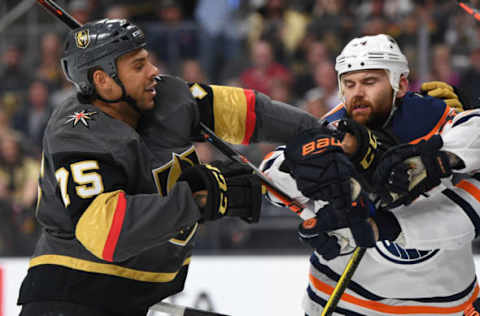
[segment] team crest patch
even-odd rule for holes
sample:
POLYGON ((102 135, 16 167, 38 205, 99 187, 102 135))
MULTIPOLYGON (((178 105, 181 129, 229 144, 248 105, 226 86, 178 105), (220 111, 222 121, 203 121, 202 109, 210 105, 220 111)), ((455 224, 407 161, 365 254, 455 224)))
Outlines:
POLYGON ((65 124, 69 124, 67 123, 73 122, 73 127, 75 127, 80 121, 85 127, 89 127, 88 122, 88 120, 93 120, 92 116, 98 113, 96 112, 86 112, 86 110, 82 110, 81 112, 74 112, 74 114, 68 115, 67 118, 68 118, 65 124))
POLYGON ((83 30, 82 30, 75 33, 75 41, 78 48, 82 48, 83 49, 87 48, 90 43, 90 41, 89 30, 87 29, 83 30))

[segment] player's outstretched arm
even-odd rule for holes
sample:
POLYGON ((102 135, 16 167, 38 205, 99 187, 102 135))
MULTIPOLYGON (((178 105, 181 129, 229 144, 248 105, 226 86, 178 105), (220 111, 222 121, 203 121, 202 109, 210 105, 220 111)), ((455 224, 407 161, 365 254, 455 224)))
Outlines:
MULTIPOLYGON (((273 100, 268 96, 253 90, 235 87, 189 83, 190 90, 197 104, 198 118, 197 125, 200 120, 218 136, 228 142, 235 144, 247 144, 262 141, 285 143, 292 137, 296 135, 302 130, 319 126, 318 119, 294 106, 273 100)), ((200 129, 198 126, 197 137, 200 129)))

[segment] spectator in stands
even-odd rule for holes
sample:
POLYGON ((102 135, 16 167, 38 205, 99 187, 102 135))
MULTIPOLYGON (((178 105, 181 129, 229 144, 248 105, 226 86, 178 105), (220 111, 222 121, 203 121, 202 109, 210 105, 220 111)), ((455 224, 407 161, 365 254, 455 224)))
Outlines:
POLYGON ((324 100, 322 92, 315 89, 307 92, 301 106, 301 108, 308 112, 314 116, 320 119, 325 114, 329 111, 329 109, 324 100))
POLYGON ((114 19, 129 19, 130 15, 128 7, 124 5, 118 4, 113 5, 107 8, 105 14, 105 18, 114 19))
POLYGON ((63 76, 61 68, 59 61, 61 57, 61 51, 62 49, 59 37, 59 35, 55 33, 47 33, 42 36, 41 42, 40 53, 40 64, 37 68, 36 74, 36 78, 44 81, 48 83, 50 89, 57 89, 61 87, 62 78, 63 76))
POLYGON ((181 65, 181 60, 188 59, 193 59, 198 56, 197 39, 197 28, 191 21, 187 22, 184 18, 181 4, 177 1, 173 0, 161 0, 155 7, 156 21, 146 25, 144 29, 149 39, 149 45, 151 49, 158 57, 162 61, 168 64, 170 69, 176 73, 181 65))
POLYGON ((316 87, 308 91, 305 99, 309 93, 311 95, 315 90, 317 94, 322 96, 321 97, 329 110, 333 108, 342 102, 338 95, 337 81, 337 77, 333 63, 329 61, 325 61, 315 66, 314 72, 314 76, 316 87))
POLYGON ((288 60, 288 57, 292 56, 305 35, 306 28, 308 23, 308 18, 301 13, 290 8, 288 0, 266 0, 265 5, 260 8, 248 17, 248 37, 249 47, 254 46, 257 41, 262 38, 267 38, 273 44, 275 55, 278 60, 284 63, 288 60))
POLYGON ((92 7, 88 0, 72 0, 68 8, 69 9, 69 13, 81 24, 83 24, 91 20, 91 15, 92 7))
POLYGON ((433 47, 432 69, 430 79, 433 79, 446 82, 454 86, 458 86, 460 82, 460 76, 458 72, 453 69, 451 56, 450 49, 447 45, 443 44, 439 44, 433 47))
POLYGON ((12 206, 10 202, 8 189, 4 179, 0 176, 0 257, 5 256, 13 256, 17 253, 16 249, 15 238, 16 234, 15 227, 13 224, 12 218, 14 213, 12 206))
POLYGON ((39 232, 34 216, 34 208, 37 197, 37 180, 39 175, 40 163, 24 154, 21 145, 21 137, 13 132, 12 133, 1 135, 0 140, 0 183, 4 185, 0 191, 4 190, 0 198, 4 200, 0 204, 0 208, 5 212, 9 210, 12 213, 0 215, 9 217, 9 222, 13 225, 12 229, 15 234, 15 255, 31 255, 39 232))
POLYGON ((301 59, 297 65, 294 69, 295 73, 293 92, 295 96, 299 98, 304 96, 307 91, 315 87, 314 70, 316 66, 321 63, 329 60, 328 50, 325 44, 320 41, 316 40, 311 42, 305 42, 303 52, 301 55, 300 59, 301 59), (306 56, 303 59, 302 56, 306 56), (302 64, 302 60, 304 61, 302 64))
POLYGON ((33 208, 37 197, 37 181, 40 166, 39 162, 30 157, 25 154, 22 148, 22 136, 14 132, 11 132, 0 137, 0 177, 7 186, 8 193, 13 204, 21 208, 33 208))
POLYGON ((480 91, 479 87, 480 79, 480 46, 479 48, 473 49, 470 55, 470 66, 461 78, 461 82, 459 86, 461 92, 465 102, 466 108, 480 108, 480 91))
POLYGON ((181 76, 185 81, 191 82, 208 83, 208 80, 205 71, 204 71, 202 66, 198 60, 192 59, 188 59, 184 61, 183 60, 181 76))
POLYGON ((206 70, 208 76, 212 82, 218 82, 223 67, 230 61, 238 62, 238 57, 241 52, 241 41, 244 36, 239 19, 239 15, 240 1, 220 0, 199 0, 196 8, 195 15, 196 20, 200 26, 201 38, 199 42, 199 54, 200 62, 206 70))
POLYGON ((20 96, 26 89, 26 82, 29 82, 30 77, 23 69, 23 53, 19 45, 12 43, 7 46, 1 57, 0 72, 0 96, 4 95, 7 92, 20 96))
POLYGON ((40 80, 35 80, 29 85, 28 102, 17 112, 13 118, 13 127, 24 135, 28 141, 35 145, 37 152, 40 148, 45 128, 50 115, 49 98, 49 92, 47 84, 40 80))
POLYGON ((351 12, 349 4, 344 0, 316 0, 312 9, 312 18, 307 28, 308 34, 322 40, 327 47, 330 55, 335 56, 339 53, 344 43, 350 37, 358 32, 357 28, 354 22, 355 18, 351 12))
POLYGON ((265 40, 260 40, 252 44, 251 57, 252 67, 248 68, 241 74, 240 79, 244 88, 253 89, 266 94, 270 95, 272 87, 273 81, 276 80, 284 81, 285 83, 290 84, 292 79, 291 73, 287 68, 276 61, 273 52, 271 44, 265 40))

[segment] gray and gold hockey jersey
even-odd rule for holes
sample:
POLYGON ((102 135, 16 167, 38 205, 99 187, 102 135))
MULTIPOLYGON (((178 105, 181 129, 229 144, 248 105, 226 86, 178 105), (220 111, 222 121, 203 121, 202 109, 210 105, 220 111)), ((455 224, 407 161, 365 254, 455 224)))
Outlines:
POLYGON ((284 141, 303 129, 312 127, 318 123, 314 118, 290 106, 272 101, 264 95, 246 89, 196 84, 188 84, 181 79, 163 76, 158 84, 154 110, 145 113, 136 130, 123 122, 112 118, 91 104, 82 104, 75 98, 70 99, 53 113, 45 132, 37 212, 37 217, 44 229, 30 263, 30 268, 21 288, 19 304, 37 301, 67 301, 95 307, 117 315, 145 315, 149 306, 183 289, 191 254, 192 243, 200 215, 187 182, 176 182, 182 170, 199 162, 191 139, 199 136, 198 124, 201 120, 227 141, 246 144, 257 140, 284 141))

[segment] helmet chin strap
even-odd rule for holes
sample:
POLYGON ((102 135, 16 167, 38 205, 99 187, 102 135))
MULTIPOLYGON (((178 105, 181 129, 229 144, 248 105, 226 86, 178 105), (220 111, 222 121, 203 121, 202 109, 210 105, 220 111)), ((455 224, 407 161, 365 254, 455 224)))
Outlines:
POLYGON ((397 108, 396 101, 396 96, 398 92, 399 91, 394 89, 393 91, 392 106, 389 114, 387 118, 382 126, 382 128, 385 128, 390 122, 392 118, 398 107, 397 108))
POLYGON ((97 98, 102 101, 108 103, 116 103, 124 101, 125 102, 134 109, 137 113, 141 114, 142 111, 140 109, 137 104, 136 100, 131 97, 128 95, 124 86, 120 79, 119 80, 118 76, 114 76, 113 78, 117 84, 121 87, 122 91, 122 95, 120 98, 113 100, 108 100, 104 98, 97 93, 97 98))

